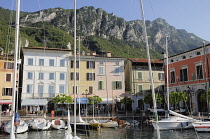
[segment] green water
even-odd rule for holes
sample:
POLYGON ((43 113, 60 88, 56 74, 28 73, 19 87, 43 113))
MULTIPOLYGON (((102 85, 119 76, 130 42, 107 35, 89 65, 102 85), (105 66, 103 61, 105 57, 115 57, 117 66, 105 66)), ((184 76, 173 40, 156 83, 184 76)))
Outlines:
MULTIPOLYGON (((151 126, 145 126, 141 128, 139 127, 132 127, 126 126, 128 127, 108 128, 101 128, 101 130, 100 131, 92 130, 85 132, 86 131, 80 132, 78 130, 77 135, 82 139, 155 139, 157 138, 156 133, 151 126)), ((191 130, 175 131, 171 130, 167 131, 161 131, 160 133, 161 139, 198 139, 196 138, 203 139, 210 139, 210 133, 196 133, 193 129, 191 130)), ((30 131, 23 134, 18 134, 15 139, 64 139, 65 135, 65 130, 51 130, 49 131, 30 131)), ((0 139, 9 139, 9 135, 7 134, 1 133, 0 135, 0 139)))

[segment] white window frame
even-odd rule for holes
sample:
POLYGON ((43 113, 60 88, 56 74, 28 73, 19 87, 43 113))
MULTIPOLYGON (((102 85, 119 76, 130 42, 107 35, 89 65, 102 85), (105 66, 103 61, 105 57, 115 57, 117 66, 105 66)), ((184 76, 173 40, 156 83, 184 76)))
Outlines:
POLYGON ((55 78, 55 73, 49 73, 49 80, 54 80, 55 78), (50 77, 53 75, 53 78, 50 77))
POLYGON ((53 59, 49 59, 49 66, 55 66, 55 60, 53 59))
POLYGON ((26 93, 33 93, 33 84, 27 84, 26 87, 26 93))

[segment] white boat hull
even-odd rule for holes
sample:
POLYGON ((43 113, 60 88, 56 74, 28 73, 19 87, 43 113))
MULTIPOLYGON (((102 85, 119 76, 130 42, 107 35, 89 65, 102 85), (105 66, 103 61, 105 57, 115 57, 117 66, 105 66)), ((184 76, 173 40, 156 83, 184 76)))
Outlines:
POLYGON ((102 122, 101 125, 102 127, 113 128, 118 126, 118 123, 115 121, 109 121, 105 122, 102 122))
POLYGON ((193 126, 196 131, 201 132, 210 132, 210 121, 198 121, 200 122, 196 122, 192 123, 193 126))
MULTIPOLYGON (((159 130, 168 130, 183 129, 188 129, 193 128, 192 122, 193 124, 194 120, 189 119, 185 119, 180 117, 172 116, 174 117, 168 117, 170 118, 163 119, 159 121, 158 122, 159 130)), ((153 120, 152 124, 155 130, 157 130, 156 122, 154 121, 153 120)))
POLYGON ((36 119, 30 120, 29 123, 29 127, 34 130, 48 130, 50 128, 51 124, 51 122, 48 122, 50 121, 43 119, 45 118, 38 118, 36 119))
POLYGON ((52 120, 52 125, 51 125, 53 129, 57 129, 57 130, 61 129, 65 129, 66 127, 65 122, 62 120, 52 120))
MULTIPOLYGON (((27 131, 28 131, 28 124, 26 123, 24 122, 26 121, 20 120, 20 124, 16 126, 13 127, 14 131, 14 133, 21 134, 19 133, 23 133, 27 131)), ((7 123, 4 127, 4 132, 9 133, 10 135, 11 129, 11 121, 7 123)))

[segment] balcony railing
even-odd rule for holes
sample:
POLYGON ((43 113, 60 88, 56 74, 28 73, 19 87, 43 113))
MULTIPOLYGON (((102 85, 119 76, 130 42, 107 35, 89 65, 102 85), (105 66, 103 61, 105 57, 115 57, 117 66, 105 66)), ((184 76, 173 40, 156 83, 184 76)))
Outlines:
POLYGON ((55 94, 53 93, 49 93, 49 97, 55 97, 55 94))

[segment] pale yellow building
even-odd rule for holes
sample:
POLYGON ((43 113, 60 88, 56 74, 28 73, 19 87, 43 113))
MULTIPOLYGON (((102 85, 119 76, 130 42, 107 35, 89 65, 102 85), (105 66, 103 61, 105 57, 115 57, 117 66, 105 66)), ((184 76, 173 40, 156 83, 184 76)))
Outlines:
MULTIPOLYGON (((144 97, 149 93, 151 93, 151 85, 149 75, 148 61, 147 59, 131 58, 127 61, 125 68, 125 87, 126 91, 130 93, 130 95, 134 101, 133 106, 132 106, 134 111, 138 106, 141 110, 146 110, 150 107, 148 104, 144 104, 143 101, 144 97)), ((151 60, 152 73, 153 77, 155 92, 158 93, 163 94, 165 81, 164 74, 163 66, 163 62, 162 61, 153 59, 154 60, 151 60)))

